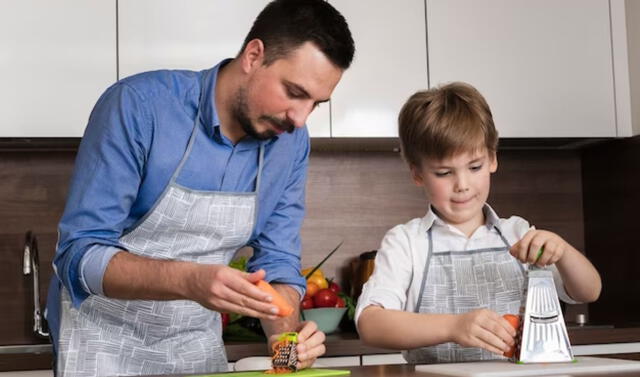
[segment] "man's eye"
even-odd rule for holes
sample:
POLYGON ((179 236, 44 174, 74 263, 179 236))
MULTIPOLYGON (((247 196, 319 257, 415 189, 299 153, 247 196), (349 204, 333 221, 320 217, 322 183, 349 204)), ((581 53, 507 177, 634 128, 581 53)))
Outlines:
POLYGON ((298 92, 296 92, 290 89, 287 90, 287 95, 291 98, 302 98, 303 96, 303 94, 298 92))

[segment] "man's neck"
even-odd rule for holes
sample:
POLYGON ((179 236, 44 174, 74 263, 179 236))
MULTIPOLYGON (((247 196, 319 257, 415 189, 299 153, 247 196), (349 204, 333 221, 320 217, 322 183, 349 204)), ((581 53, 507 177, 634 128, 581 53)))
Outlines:
POLYGON ((216 109, 220 123, 220 131, 226 137, 235 145, 246 135, 239 123, 235 121, 232 112, 233 104, 236 99, 234 98, 240 86, 240 75, 238 62, 234 59, 219 69, 216 81, 215 94, 215 101, 214 105, 216 109))

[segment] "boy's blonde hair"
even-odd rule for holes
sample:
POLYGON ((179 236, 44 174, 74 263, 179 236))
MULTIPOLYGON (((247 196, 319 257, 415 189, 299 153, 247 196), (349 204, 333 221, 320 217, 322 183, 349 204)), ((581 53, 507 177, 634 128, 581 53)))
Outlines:
POLYGON ((475 88, 468 84, 460 82, 454 82, 446 85, 413 94, 402 107, 398 118, 402 155, 409 165, 420 168, 425 158, 439 160, 451 157, 456 154, 467 152, 472 153, 485 147, 491 156, 495 156, 498 143, 498 134, 495 128, 490 109, 484 98, 475 88))

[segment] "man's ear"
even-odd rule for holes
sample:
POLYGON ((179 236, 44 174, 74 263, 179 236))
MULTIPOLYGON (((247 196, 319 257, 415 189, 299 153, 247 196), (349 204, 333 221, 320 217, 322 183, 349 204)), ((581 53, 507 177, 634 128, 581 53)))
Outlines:
POLYGON ((423 179, 421 171, 421 168, 414 166, 416 165, 411 165, 410 167, 412 178, 414 182, 417 186, 423 186, 423 179))
POLYGON ((243 71, 247 73, 259 66, 263 65, 264 57, 264 46, 263 42, 259 39, 254 39, 249 41, 240 55, 241 66, 243 71))

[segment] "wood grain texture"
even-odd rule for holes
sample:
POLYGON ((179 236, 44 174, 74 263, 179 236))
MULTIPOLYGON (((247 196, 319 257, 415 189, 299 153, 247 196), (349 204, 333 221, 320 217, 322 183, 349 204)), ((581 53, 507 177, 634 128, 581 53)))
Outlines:
POLYGON ((583 156, 583 163, 585 238, 588 249, 588 255, 599 270, 603 281, 603 289, 600 299, 590 306, 591 319, 598 322, 627 322, 631 321, 640 322, 640 280, 638 276, 640 269, 640 233, 638 223, 640 208, 640 136, 629 139, 614 140, 586 149, 583 156))
POLYGON ((40 290, 41 304, 45 302, 49 280, 52 273, 51 264, 57 240, 57 224, 62 213, 75 156, 75 152, 0 152, 0 220, 0 299, 3 303, 3 309, 0 313, 0 344, 32 344, 48 342, 32 335, 33 299, 32 276, 23 276, 23 253, 26 230, 32 230, 37 236, 39 245, 40 267, 40 290))
MULTIPOLYGON (((350 280, 349 262, 363 252, 377 249, 384 235, 391 227, 424 215, 427 207, 422 191, 412 183, 408 170, 397 152, 376 149, 372 151, 354 151, 318 150, 312 152, 307 185, 307 214, 302 230, 303 249, 302 266, 315 266, 339 241, 344 240, 343 246, 324 266, 325 273, 343 284, 350 280)), ((30 229, 38 235, 41 261, 41 296, 44 300, 51 271, 50 264, 55 248, 57 223, 62 213, 75 156, 75 151, 0 151, 0 287, 0 297, 5 305, 0 318, 0 344, 30 344, 43 342, 31 335, 31 301, 30 280, 22 276, 22 255, 25 232, 30 229)), ((490 202, 502 218, 517 214, 539 227, 556 231, 579 248, 584 248, 580 159, 576 151, 507 151, 499 154, 499 168, 493 180, 490 202)))

